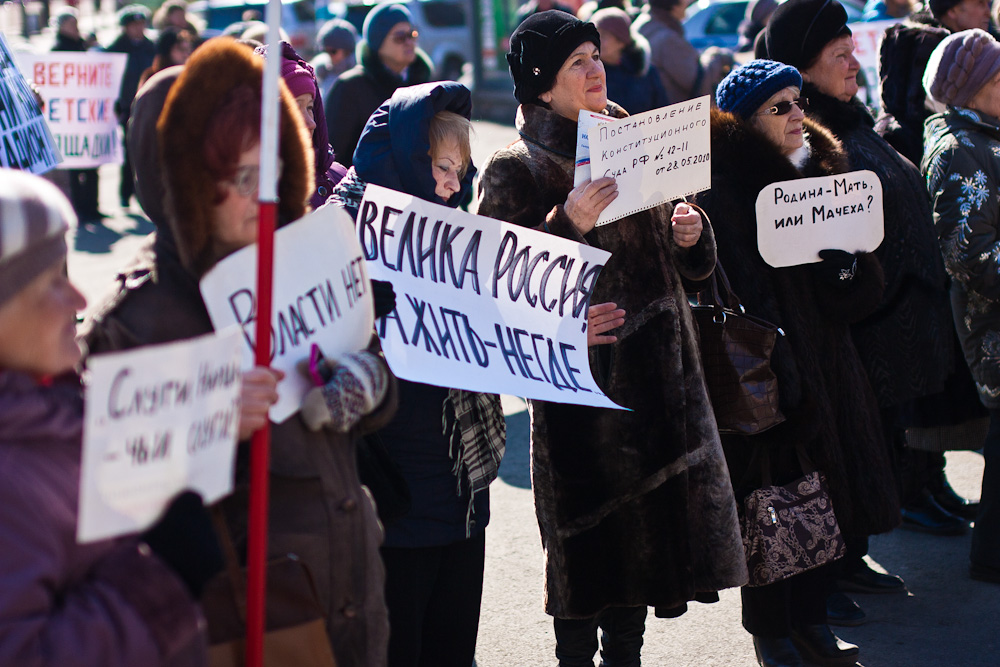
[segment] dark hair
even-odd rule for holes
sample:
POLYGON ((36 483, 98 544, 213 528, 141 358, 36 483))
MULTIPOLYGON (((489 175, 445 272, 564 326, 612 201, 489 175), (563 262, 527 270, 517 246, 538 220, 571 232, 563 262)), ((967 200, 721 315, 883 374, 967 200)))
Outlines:
POLYGON ((207 122, 203 152, 205 166, 217 185, 214 204, 221 204, 227 198, 227 191, 219 184, 232 178, 235 174, 241 153, 259 141, 261 118, 261 101, 260 90, 245 84, 233 89, 213 113, 207 122))

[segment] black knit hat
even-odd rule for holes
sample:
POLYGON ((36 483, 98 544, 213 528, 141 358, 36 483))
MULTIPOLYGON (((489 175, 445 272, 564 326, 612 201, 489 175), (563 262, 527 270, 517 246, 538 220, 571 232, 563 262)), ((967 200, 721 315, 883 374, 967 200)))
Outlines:
POLYGON ((761 38, 755 43, 755 57, 773 60, 794 66, 801 71, 811 66, 825 46, 838 37, 851 35, 846 10, 837 0, 788 0, 775 10, 761 38))
POLYGON ((510 51, 506 56, 514 83, 514 96, 522 104, 538 104, 538 96, 552 89, 557 74, 566 60, 578 46, 589 40, 600 49, 600 35, 594 24, 578 20, 572 15, 559 10, 549 10, 531 15, 517 27, 510 39, 510 51))
POLYGON ((962 0, 929 0, 927 4, 932 15, 939 20, 952 8, 956 6, 962 2, 962 0))

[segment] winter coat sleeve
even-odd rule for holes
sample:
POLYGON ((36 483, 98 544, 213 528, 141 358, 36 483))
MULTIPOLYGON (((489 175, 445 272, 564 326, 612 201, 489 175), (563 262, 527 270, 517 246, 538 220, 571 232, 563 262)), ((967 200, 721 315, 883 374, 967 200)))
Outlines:
POLYGON ((566 213, 563 205, 559 204, 545 211, 543 195, 533 174, 512 149, 508 147, 493 155, 487 162, 483 170, 479 185, 479 214, 553 234, 580 243, 587 243, 586 239, 579 233, 566 213))
MULTIPOLYGON (((714 233, 707 213, 701 207, 689 202, 689 206, 701 215, 703 224, 703 230, 697 243, 693 246, 684 249, 674 242, 672 232, 670 236, 670 246, 674 264, 681 276, 687 281, 701 281, 707 279, 715 268, 717 257, 717 251, 714 233)), ((669 218, 666 224, 670 224, 669 218)))
POLYGON ((1000 298, 1000 239, 997 232, 998 217, 1000 213, 1000 198, 997 193, 998 184, 993 177, 994 170, 980 163, 981 153, 959 146, 949 148, 936 155, 926 170, 933 175, 938 187, 930 192, 934 219, 943 253, 945 266, 949 274, 966 288, 989 298, 1000 298))
POLYGON ((2 475, 0 497, 0 664, 30 667, 77 665, 84 667, 161 666, 196 640, 203 622, 197 606, 175 574, 144 546, 132 541, 121 542, 99 559, 89 572, 79 572, 80 564, 74 560, 74 553, 92 547, 80 547, 53 525, 68 518, 48 516, 37 510, 50 504, 41 489, 29 482, 21 483, 12 475, 2 475))

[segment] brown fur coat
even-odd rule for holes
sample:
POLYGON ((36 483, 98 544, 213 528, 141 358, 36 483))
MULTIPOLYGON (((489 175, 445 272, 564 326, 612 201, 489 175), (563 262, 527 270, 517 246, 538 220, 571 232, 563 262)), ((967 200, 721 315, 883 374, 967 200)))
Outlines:
MULTIPOLYGON (((747 577, 732 491, 713 414, 704 383, 694 325, 680 276, 696 279, 707 277, 715 265, 715 241, 708 222, 697 246, 681 250, 672 240, 669 203, 595 229, 584 238, 577 233, 562 207, 572 187, 577 124, 539 106, 522 105, 516 123, 523 139, 494 154, 485 166, 480 187, 480 214, 539 229, 545 221, 550 232, 613 252, 598 281, 593 303, 614 301, 628 313, 615 344, 591 349, 591 368, 606 394, 631 412, 534 401, 532 405, 532 484, 546 562, 546 612, 560 618, 590 617, 608 606, 677 607, 701 594, 743 584, 747 577)), ((606 113, 620 117, 626 113, 611 103, 606 113)))

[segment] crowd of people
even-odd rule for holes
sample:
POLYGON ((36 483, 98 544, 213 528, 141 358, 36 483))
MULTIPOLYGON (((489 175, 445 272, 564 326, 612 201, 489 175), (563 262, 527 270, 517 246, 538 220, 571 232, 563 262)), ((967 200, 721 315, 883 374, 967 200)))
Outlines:
MULTIPOLYGON (((653 0, 640 11, 627 0, 586 2, 577 14, 548 0, 524 3, 506 55, 514 87, 518 140, 494 153, 478 171, 472 160, 472 93, 461 83, 437 80, 406 6, 383 2, 367 15, 361 32, 337 19, 319 29, 312 63, 284 42, 262 45, 253 15, 222 36, 203 40, 183 1, 170 0, 152 17, 158 40, 145 37, 148 9, 131 5, 118 13, 122 34, 108 49, 129 54, 117 112, 126 138, 120 203, 136 199, 155 227, 108 296, 76 331, 84 299, 66 276, 67 229, 98 219, 96 170, 72 170, 69 199, 41 177, 3 169, 0 180, 0 665, 206 665, 224 619, 201 598, 224 571, 227 551, 246 552, 250 437, 266 425, 282 374, 263 365, 243 373, 234 493, 210 508, 193 492, 178 496, 154 525, 135 537, 76 543, 83 416, 81 374, 90 356, 191 338, 214 331, 198 281, 224 257, 256 242, 264 60, 280 58, 278 227, 323 207, 341 207, 355 218, 368 183, 454 208, 476 200, 479 214, 610 252, 586 315, 591 372, 606 395, 629 411, 531 401, 531 479, 545 565, 545 610, 552 618, 559 666, 619 667, 638 667, 649 607, 657 617, 679 617, 692 602, 713 603, 722 589, 741 587, 744 625, 762 667, 854 665, 862 649, 839 638, 831 627, 863 624, 866 612, 847 594, 905 592, 904 580, 868 564, 869 537, 901 527, 940 535, 963 534, 975 518, 969 576, 986 584, 1000 584, 1000 55, 985 0, 930 0, 926 10, 889 29, 881 49, 882 109, 877 120, 857 96, 859 67, 845 8, 836 0, 758 0, 748 5, 740 42, 754 57, 741 65, 706 62, 683 37, 684 0, 653 0), (598 226, 600 214, 621 195, 614 177, 598 177, 573 185, 580 112, 619 118, 710 93, 711 188, 685 201, 668 202, 598 226), (771 184, 861 170, 874 171, 884 192, 884 241, 872 252, 825 248, 813 263, 775 269, 758 252, 755 201, 771 184), (721 434, 704 375, 698 325, 688 302, 723 273, 748 312, 782 327, 771 357, 783 421, 757 434, 721 434), (813 472, 822 480, 843 545, 817 563, 768 578, 748 565, 746 499, 775 485, 794 486, 813 472), (944 451, 982 448, 986 462, 980 503, 960 498, 946 482, 944 451)), ((295 417, 271 427, 269 556, 295 555, 311 574, 331 651, 339 667, 471 666, 478 633, 492 483, 505 451, 505 420, 498 395, 406 381, 391 374, 374 331, 369 346, 327 361, 295 417), (387 487, 373 464, 396 476, 387 487)), ((59 50, 87 51, 74 11, 53 17, 59 50)), ((393 313, 397 300, 391 283, 372 281, 376 318, 393 313)), ((900 18, 909 6, 872 1, 866 19, 900 18)))

